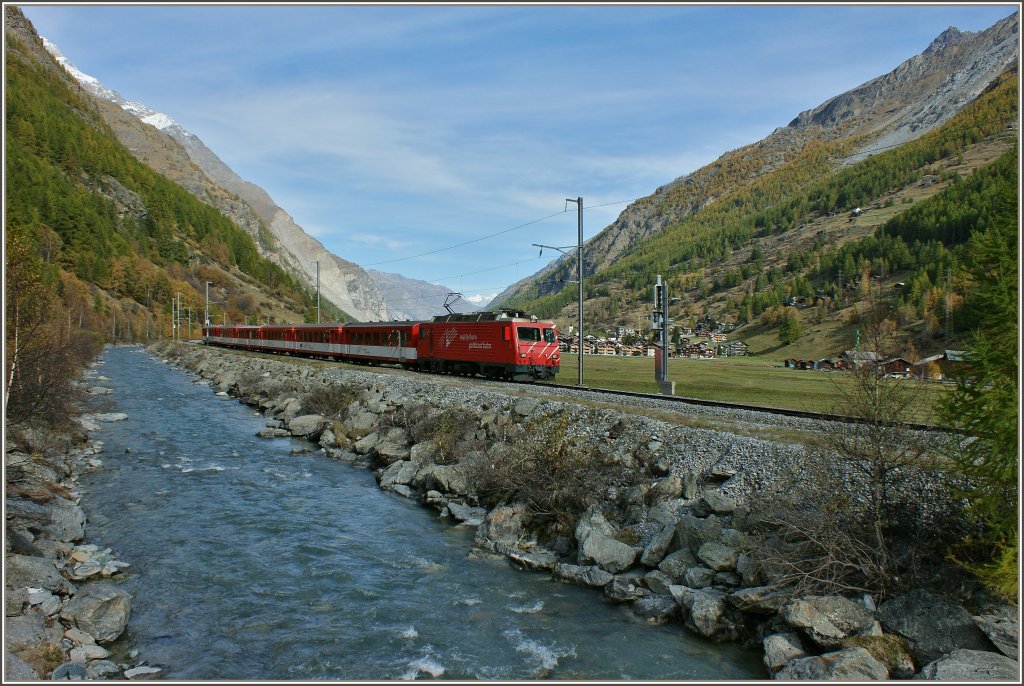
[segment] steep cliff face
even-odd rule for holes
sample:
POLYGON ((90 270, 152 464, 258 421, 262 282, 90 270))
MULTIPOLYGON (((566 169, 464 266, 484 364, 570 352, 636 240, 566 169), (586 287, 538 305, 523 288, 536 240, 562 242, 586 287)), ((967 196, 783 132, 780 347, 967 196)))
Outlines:
MULTIPOLYGON (((1019 17, 1016 13, 981 32, 961 32, 951 27, 938 36, 921 54, 912 57, 887 74, 870 81, 803 113, 759 142, 725 153, 719 160, 692 173, 676 179, 629 205, 612 224, 588 241, 584 247, 584 262, 587 275, 608 268, 631 249, 715 202, 717 198, 745 186, 800 155, 809 143, 865 136, 866 143, 844 163, 855 163, 875 150, 888 148, 914 139, 939 126, 975 99, 994 78, 1018 62, 1019 17), (735 174, 737 167, 746 167, 747 174, 735 174)), ((561 278, 575 268, 575 258, 563 257, 534 275, 510 286, 493 301, 497 304, 535 286, 541 296, 562 290, 561 278)))
POLYGON ((242 179, 196 136, 165 115, 154 111, 140 103, 129 101, 93 77, 83 73, 61 54, 57 46, 43 39, 47 50, 77 83, 82 89, 95 97, 99 110, 120 141, 143 163, 182 186, 200 200, 215 207, 255 238, 262 254, 300 277, 311 286, 315 286, 318 262, 321 295, 358 320, 387 320, 390 315, 385 299, 377 285, 362 268, 331 253, 318 241, 309 235, 257 185, 242 179))

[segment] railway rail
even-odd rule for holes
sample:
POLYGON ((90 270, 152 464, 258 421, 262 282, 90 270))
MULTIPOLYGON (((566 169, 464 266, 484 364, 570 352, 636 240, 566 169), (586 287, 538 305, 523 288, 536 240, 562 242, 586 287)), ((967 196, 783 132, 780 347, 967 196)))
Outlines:
MULTIPOLYGON (((621 397, 716 408, 740 411, 746 411, 820 421, 852 424, 870 424, 871 420, 843 415, 750 405, 680 396, 673 396, 607 389, 568 386, 561 384, 537 383, 533 386, 557 389, 569 389, 616 397, 621 397)), ((899 423, 901 427, 913 430, 935 432, 945 432, 950 430, 933 425, 916 423, 899 423)))
MULTIPOLYGON (((543 389, 556 395, 586 394, 605 402, 614 402, 615 398, 636 400, 662 405, 686 405, 703 408, 713 408, 739 412, 751 412, 774 416, 816 421, 852 424, 871 424, 869 420, 844 415, 753 405, 680 396, 575 386, 548 382, 524 381, 495 381, 478 377, 474 378, 456 374, 443 374, 436 378, 455 379, 476 385, 492 387, 513 386, 529 389, 543 389)), ((236 354, 272 359, 283 357, 280 353, 229 348, 218 348, 236 354)), ((900 423, 901 428, 934 433, 949 432, 950 429, 922 423, 900 423)), ((371 367, 374 373, 422 375, 420 371, 382 365, 371 367)), ((289 354, 284 356, 291 360, 314 362, 321 365, 332 363, 316 357, 289 354)), ((335 361, 359 365, 355 360, 339 360, 335 361)))

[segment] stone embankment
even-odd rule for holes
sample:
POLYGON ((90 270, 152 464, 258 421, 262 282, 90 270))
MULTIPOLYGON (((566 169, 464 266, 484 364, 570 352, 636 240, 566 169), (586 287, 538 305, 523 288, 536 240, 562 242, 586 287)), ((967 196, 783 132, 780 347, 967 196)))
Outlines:
MULTIPOLYGON (((803 447, 653 418, 592 403, 565 402, 522 386, 485 384, 414 374, 382 374, 347 366, 241 355, 200 346, 172 346, 160 353, 209 381, 216 393, 235 396, 266 414, 265 438, 288 436, 308 439, 327 457, 373 468, 381 488, 421 502, 455 525, 476 527, 477 554, 506 556, 513 565, 594 589, 596 600, 624 604, 650 624, 674 623, 713 641, 742 641, 763 646, 766 674, 775 679, 856 681, 897 678, 984 680, 1017 678, 1017 608, 971 599, 969 612, 958 599, 919 589, 876 601, 868 594, 807 595, 780 581, 786 577, 759 552, 765 538, 750 526, 760 493, 805 468, 809 456, 803 447)), ((856 490, 856 471, 834 477, 848 489, 856 490)))
MULTIPOLYGON (((125 632, 133 599, 116 582, 131 569, 129 564, 115 558, 111 550, 86 541, 86 517, 80 506, 82 494, 77 481, 81 475, 101 468, 102 441, 90 440, 87 431, 96 431, 99 422, 121 421, 127 417, 119 413, 98 413, 81 417, 82 430, 70 432, 31 430, 9 426, 5 448, 5 478, 6 494, 4 665, 5 681, 109 679, 147 679, 157 677, 161 669, 140 664, 133 650, 127 661, 114 662, 109 648, 125 632)), ((101 384, 108 380, 93 369, 86 371, 91 396, 109 395, 111 389, 101 384)))

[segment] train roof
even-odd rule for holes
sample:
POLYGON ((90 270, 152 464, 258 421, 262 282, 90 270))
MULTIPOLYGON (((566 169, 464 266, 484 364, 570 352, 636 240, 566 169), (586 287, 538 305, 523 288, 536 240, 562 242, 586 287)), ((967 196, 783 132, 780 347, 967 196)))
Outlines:
POLYGON ((435 316, 432 321, 436 323, 457 322, 511 321, 518 322, 534 322, 541 321, 536 317, 532 317, 522 312, 514 310, 502 310, 496 312, 488 311, 484 311, 472 313, 457 313, 435 316))

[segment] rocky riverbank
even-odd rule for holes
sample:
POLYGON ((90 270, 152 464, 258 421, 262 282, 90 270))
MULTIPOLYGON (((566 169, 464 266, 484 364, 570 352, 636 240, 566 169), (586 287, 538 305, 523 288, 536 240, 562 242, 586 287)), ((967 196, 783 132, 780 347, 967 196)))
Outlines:
MULTIPOLYGON (((558 401, 519 386, 484 385, 420 375, 374 373, 347 366, 245 356, 198 346, 180 346, 166 351, 180 365, 209 380, 215 392, 232 395, 267 414, 267 427, 260 435, 305 437, 329 457, 373 468, 381 488, 420 501, 457 525, 476 527, 477 554, 500 554, 517 566, 595 589, 595 601, 629 604, 633 612, 651 624, 673 623, 714 641, 738 640, 763 645, 765 667, 773 679, 874 681, 880 679, 1017 680, 1018 608, 994 602, 967 582, 952 595, 916 587, 878 599, 864 593, 806 595, 778 581, 786 576, 758 554, 765 541, 748 527, 758 492, 806 465, 807 453, 803 446, 781 444, 717 430, 690 427, 617 410, 558 401), (580 511, 571 521, 551 510, 561 507, 580 511)), ((907 499, 940 487, 931 474, 917 474, 907 499)), ((927 521, 949 514, 937 497, 934 504, 914 510, 927 521)), ((858 486, 856 469, 839 480, 853 492, 858 486)))
MULTIPOLYGON (((130 569, 129 563, 116 559, 111 550, 86 541, 86 517, 79 504, 83 496, 78 483, 80 475, 102 468, 102 442, 90 438, 88 432, 98 430, 99 423, 123 420, 124 414, 98 413, 81 417, 82 430, 60 431, 8 427, 5 449, 5 482, 6 490, 4 670, 5 681, 109 679, 149 679, 159 676, 161 669, 140 663, 135 653, 116 663, 111 657, 112 644, 124 633, 130 616, 131 596, 118 588, 118 582, 130 569)), ((107 380, 93 368, 85 373, 89 391, 94 397, 109 394, 111 390, 102 383, 107 380)))

